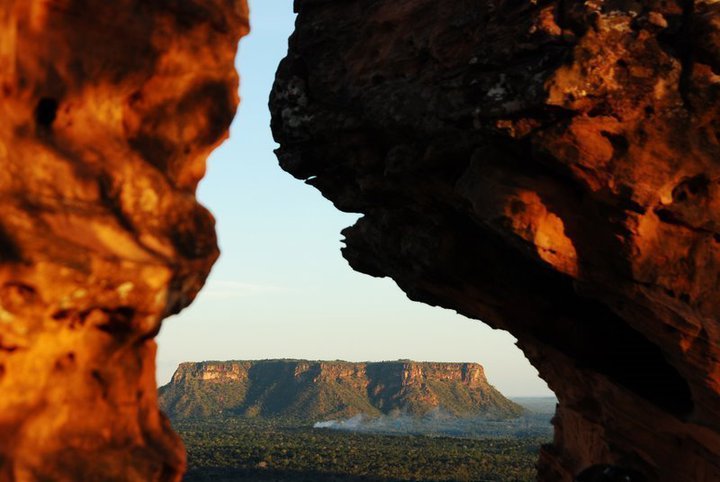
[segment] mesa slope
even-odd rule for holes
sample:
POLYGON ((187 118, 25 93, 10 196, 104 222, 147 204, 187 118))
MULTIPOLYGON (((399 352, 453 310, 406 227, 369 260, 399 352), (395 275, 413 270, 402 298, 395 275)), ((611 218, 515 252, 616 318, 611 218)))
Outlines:
POLYGON ((512 418, 523 414, 523 408, 506 398, 487 381, 482 366, 472 363, 436 363, 405 361, 352 363, 343 361, 265 360, 261 361, 240 361, 184 363, 179 366, 170 383, 160 388, 160 404, 164 411, 174 420, 232 414, 240 416, 283 417, 314 420, 352 416, 360 413, 371 416, 399 413, 422 415, 437 408, 456 416, 473 416, 482 415, 495 418, 512 418))

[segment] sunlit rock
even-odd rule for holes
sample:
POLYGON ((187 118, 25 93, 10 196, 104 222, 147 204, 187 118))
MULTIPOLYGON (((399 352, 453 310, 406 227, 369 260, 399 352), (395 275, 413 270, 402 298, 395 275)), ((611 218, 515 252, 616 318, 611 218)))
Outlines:
POLYGON ((0 481, 179 481, 185 464, 184 447, 157 408, 154 337, 163 318, 186 307, 199 291, 218 253, 212 216, 196 202, 194 193, 209 153, 224 139, 238 100, 234 59, 238 38, 247 32, 247 8, 243 0, 142 1, 138 0, 0 0, 0 207, 0 481))

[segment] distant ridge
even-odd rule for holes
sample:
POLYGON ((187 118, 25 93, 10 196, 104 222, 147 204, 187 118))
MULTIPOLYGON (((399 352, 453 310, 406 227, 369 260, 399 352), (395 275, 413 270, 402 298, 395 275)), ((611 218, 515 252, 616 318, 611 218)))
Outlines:
POLYGON ((439 408, 444 412, 456 416, 486 416, 494 418, 515 418, 525 413, 523 408, 505 397, 487 382, 482 365, 474 363, 449 363, 417 362, 406 360, 378 362, 313 361, 284 359, 278 360, 181 363, 170 382, 159 390, 161 408, 173 419, 201 418, 222 415, 254 417, 282 417, 311 420, 350 417, 361 413, 371 417, 386 414, 403 413, 420 416, 439 408))

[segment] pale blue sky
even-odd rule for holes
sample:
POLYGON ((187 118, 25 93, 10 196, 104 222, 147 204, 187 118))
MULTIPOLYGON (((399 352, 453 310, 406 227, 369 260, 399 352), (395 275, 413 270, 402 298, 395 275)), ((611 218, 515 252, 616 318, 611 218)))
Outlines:
POLYGON ((222 254, 206 286, 193 305, 178 316, 166 320, 159 337, 158 383, 165 384, 180 361, 280 358, 341 359, 352 361, 410 359, 432 361, 474 361, 484 365, 491 383, 508 395, 550 395, 550 391, 514 344, 511 336, 449 311, 411 302, 390 279, 376 279, 354 272, 341 256, 340 230, 354 223, 357 216, 339 212, 313 188, 296 180, 279 168, 273 151, 276 146, 270 133, 267 101, 278 62, 285 54, 293 23, 292 0, 250 0, 252 33, 241 42, 237 64, 241 74, 241 105, 231 129, 231 137, 209 160, 208 172, 199 189, 199 199, 215 214, 222 254))

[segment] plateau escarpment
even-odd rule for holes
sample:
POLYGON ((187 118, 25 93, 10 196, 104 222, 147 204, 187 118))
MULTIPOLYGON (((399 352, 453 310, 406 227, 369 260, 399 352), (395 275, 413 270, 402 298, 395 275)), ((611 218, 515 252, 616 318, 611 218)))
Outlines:
POLYGON ((437 409, 454 416, 468 417, 481 415, 496 418, 510 418, 520 416, 524 410, 504 396, 488 383, 481 365, 470 363, 437 363, 404 361, 355 363, 338 361, 266 360, 262 361, 243 361, 184 363, 179 366, 170 383, 160 388, 160 403, 165 412, 175 419, 215 416, 285 417, 314 421, 336 417, 343 418, 361 414, 372 416, 396 414, 423 415, 437 409))
POLYGON ((720 140, 720 6, 715 1, 482 1, 380 0, 375 2, 296 0, 298 19, 288 55, 280 67, 270 102, 281 167, 318 189, 342 211, 363 213, 356 225, 344 231, 347 246, 342 252, 355 269, 376 276, 391 276, 412 299, 449 308, 510 332, 559 398, 554 442, 543 449, 539 465, 540 481, 566 482, 594 465, 621 466, 656 482, 711 482, 720 480, 720 311, 720 140))
POLYGON ((180 481, 185 464, 184 446, 158 408, 155 378, 155 337, 164 318, 190 305, 218 255, 212 215, 195 201, 195 189, 204 172, 207 155, 224 139, 238 101, 234 59, 239 38, 249 30, 245 1, 215 0, 0 0, 0 236, 0 482, 68 481, 180 481))

